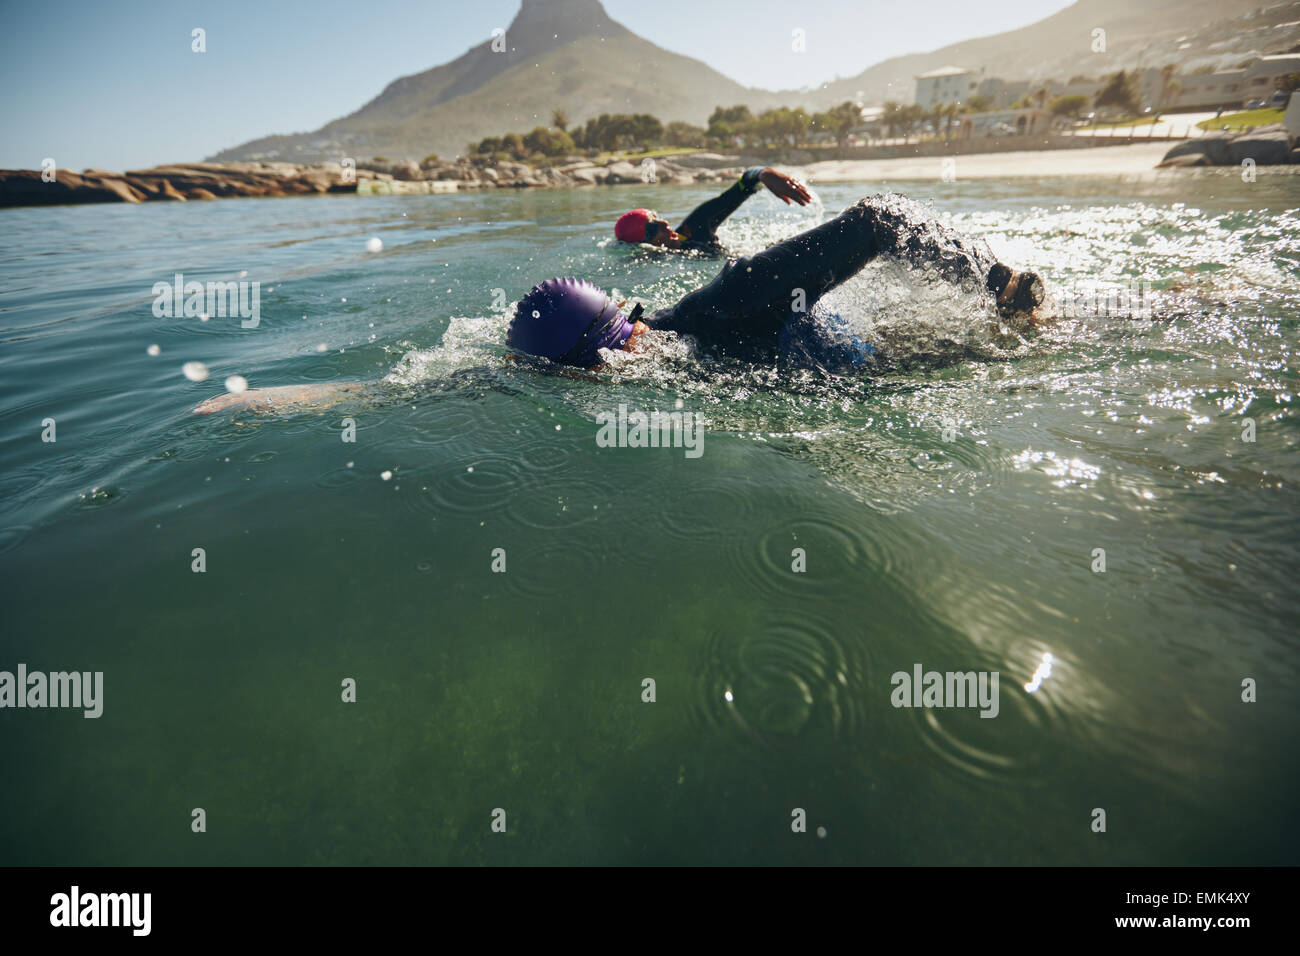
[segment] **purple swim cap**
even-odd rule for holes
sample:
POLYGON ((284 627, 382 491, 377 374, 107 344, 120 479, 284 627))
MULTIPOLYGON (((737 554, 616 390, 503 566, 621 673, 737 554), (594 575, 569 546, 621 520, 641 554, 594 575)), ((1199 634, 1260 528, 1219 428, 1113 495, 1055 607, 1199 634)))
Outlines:
POLYGON ((507 333, 507 344, 522 351, 563 364, 589 368, 600 363, 599 348, 619 349, 633 332, 633 323, 620 312, 616 304, 602 289, 585 280, 569 277, 550 279, 534 287, 516 306, 515 314, 507 333))

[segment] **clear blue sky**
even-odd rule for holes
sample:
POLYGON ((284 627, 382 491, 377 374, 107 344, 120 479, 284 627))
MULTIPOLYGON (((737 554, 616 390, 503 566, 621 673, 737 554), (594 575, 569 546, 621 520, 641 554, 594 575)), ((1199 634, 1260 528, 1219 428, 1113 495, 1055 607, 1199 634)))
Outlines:
MULTIPOLYGON (((53 3, 0 0, 0 112, 0 168, 37 168, 46 156, 63 168, 139 168, 169 161, 194 160, 259 136, 312 130, 361 106, 394 79, 451 60, 511 22, 519 0, 127 0, 75 0, 53 3), (191 29, 206 29, 207 53, 191 53, 191 29)), ((661 47, 700 59, 747 86, 795 89, 854 74, 881 60, 1026 25, 1068 6, 1068 0, 922 0, 603 0, 610 16, 661 47), (806 30, 807 53, 791 53, 791 30, 806 30)))

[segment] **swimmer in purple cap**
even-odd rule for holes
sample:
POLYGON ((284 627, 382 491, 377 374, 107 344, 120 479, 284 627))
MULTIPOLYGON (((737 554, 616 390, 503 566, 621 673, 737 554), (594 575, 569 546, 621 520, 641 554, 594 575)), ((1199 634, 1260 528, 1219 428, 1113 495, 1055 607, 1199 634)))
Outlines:
MULTIPOLYGON (((1046 296, 1042 280, 1032 271, 1017 271, 998 261, 984 241, 964 236, 937 220, 931 209, 901 195, 875 195, 855 203, 837 217, 748 257, 731 258, 712 282, 686 295, 676 304, 643 318, 640 304, 625 314, 621 306, 595 284, 576 278, 553 278, 537 285, 517 303, 505 340, 513 350, 568 367, 592 369, 603 364, 602 351, 629 349, 648 328, 688 334, 713 351, 761 360, 774 358, 832 370, 874 366, 878 357, 875 347, 848 334, 844 320, 818 306, 820 298, 878 257, 890 255, 963 287, 976 283, 994 299, 998 312, 1021 332, 1037 327, 1042 320, 1037 311, 1046 296)), ((324 385, 291 386, 218 396, 193 409, 199 414, 235 407, 270 407, 338 401, 366 387, 360 383, 328 383, 324 385)))

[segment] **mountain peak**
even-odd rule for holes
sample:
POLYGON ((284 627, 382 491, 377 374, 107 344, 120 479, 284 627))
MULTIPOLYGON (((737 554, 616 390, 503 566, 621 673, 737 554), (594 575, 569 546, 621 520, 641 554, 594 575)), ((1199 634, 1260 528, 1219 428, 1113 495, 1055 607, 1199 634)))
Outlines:
POLYGON ((610 36, 628 31, 611 19, 599 0, 522 0, 521 7, 507 31, 508 45, 518 51, 565 43, 580 36, 610 36))

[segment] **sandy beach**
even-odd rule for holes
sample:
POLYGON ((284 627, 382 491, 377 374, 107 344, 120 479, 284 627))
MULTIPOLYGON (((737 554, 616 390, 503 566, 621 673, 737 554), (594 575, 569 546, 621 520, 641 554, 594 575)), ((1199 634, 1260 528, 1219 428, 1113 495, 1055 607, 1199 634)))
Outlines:
POLYGON ((1101 175, 1132 176, 1167 172, 1154 169, 1173 144, 1167 141, 1149 143, 1074 149, 1007 152, 940 157, 932 156, 875 160, 846 160, 814 163, 803 168, 802 173, 809 181, 821 183, 896 180, 942 180, 946 172, 958 180, 1032 177, 1101 175))

